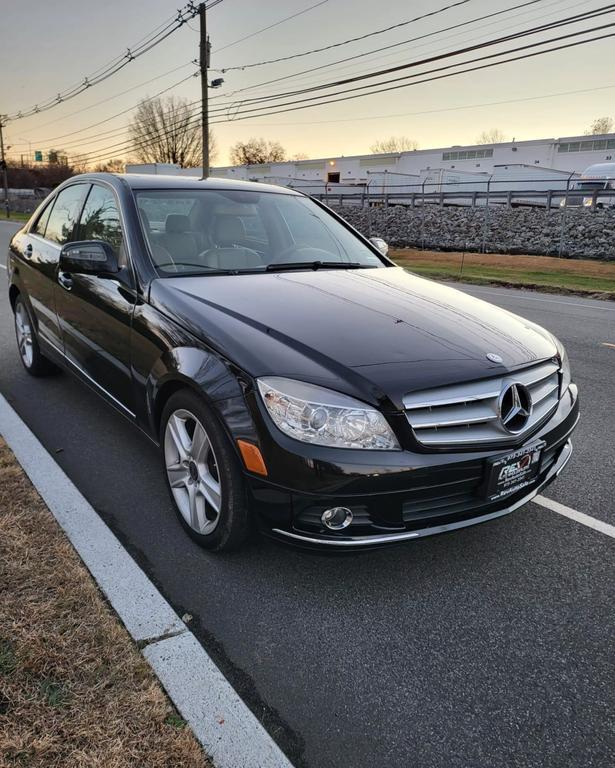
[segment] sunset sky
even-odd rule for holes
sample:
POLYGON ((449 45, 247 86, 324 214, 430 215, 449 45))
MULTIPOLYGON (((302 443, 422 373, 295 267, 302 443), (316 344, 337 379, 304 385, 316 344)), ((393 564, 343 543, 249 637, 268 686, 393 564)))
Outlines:
MULTIPOLYGON (((290 155, 300 153, 320 157, 367 153, 374 140, 401 134, 417 140, 421 148, 472 143, 483 129, 497 128, 518 140, 581 134, 595 117, 615 114, 615 75, 610 73, 614 40, 610 39, 482 71, 335 104, 235 122, 225 110, 213 118, 219 150, 215 165, 227 164, 229 146, 254 135, 281 142, 290 155)), ((218 101, 226 104, 247 97, 295 89, 416 60, 599 7, 600 3, 542 0, 499 16, 382 52, 381 48, 516 5, 518 1, 471 0, 437 15, 370 38, 290 61, 223 73, 214 71, 320 48, 383 28, 448 5, 448 0, 376 3, 364 0, 287 0, 283 1, 223 0, 208 16, 212 48, 212 77, 224 76, 224 87, 212 93, 212 110, 218 101), (310 69, 366 52, 362 58, 316 71, 310 69), (252 90, 252 86, 307 70, 305 74, 252 90), (260 29, 316 5, 304 13, 262 33, 260 29)), ((5 3, 0 34, 0 113, 13 113, 47 99, 79 81, 131 47, 175 12, 179 3, 166 0, 107 0, 103 3, 57 0, 53 3, 5 3)), ((120 73, 81 95, 46 112, 9 123, 4 133, 12 156, 53 148, 65 149, 68 154, 130 156, 122 146, 130 113, 118 116, 96 128, 85 130, 188 76, 197 69, 190 61, 198 56, 198 19, 194 19, 150 52, 127 65, 120 73)), ((542 35, 544 39, 614 21, 610 15, 542 35)), ((199 78, 190 78, 172 91, 193 101, 200 97, 199 78)), ((536 37, 500 46, 500 51, 535 41, 536 37)))

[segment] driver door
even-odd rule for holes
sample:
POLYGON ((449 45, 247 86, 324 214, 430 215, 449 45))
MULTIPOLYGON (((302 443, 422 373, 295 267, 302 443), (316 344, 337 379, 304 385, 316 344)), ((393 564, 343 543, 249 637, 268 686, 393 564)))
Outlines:
POLYGON ((111 245, 118 258, 121 270, 113 275, 78 274, 65 272, 60 261, 55 288, 55 304, 66 357, 86 378, 118 405, 129 415, 134 415, 130 349, 132 317, 136 299, 133 275, 127 257, 117 199, 111 187, 97 183, 90 187, 72 240, 101 240, 111 245))

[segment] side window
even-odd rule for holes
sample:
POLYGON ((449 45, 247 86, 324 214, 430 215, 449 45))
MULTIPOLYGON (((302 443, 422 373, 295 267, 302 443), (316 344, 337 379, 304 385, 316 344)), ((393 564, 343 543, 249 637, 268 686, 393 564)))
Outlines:
POLYGON ((45 235, 46 239, 62 245, 73 239, 73 234, 85 192, 87 188, 85 184, 76 184, 63 189, 57 197, 47 224, 45 235))
POLYGON ((119 213, 115 197, 112 191, 108 189, 94 184, 88 196, 80 219, 79 234, 79 240, 101 240, 110 244, 119 258, 123 251, 122 244, 123 240, 119 213))
POLYGON ((36 234, 44 238, 46 228, 51 212, 53 205, 54 200, 52 199, 46 206, 42 212, 33 228, 31 230, 32 234, 36 234))

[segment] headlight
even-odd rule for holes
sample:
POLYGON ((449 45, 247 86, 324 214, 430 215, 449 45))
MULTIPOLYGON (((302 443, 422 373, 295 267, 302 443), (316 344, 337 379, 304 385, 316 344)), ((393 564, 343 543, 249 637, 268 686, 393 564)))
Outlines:
POLYGON ((564 346, 558 339, 554 337, 560 359, 561 366, 560 370, 561 376, 561 397, 566 392, 571 382, 571 370, 568 355, 564 346))
POLYGON ((294 380, 274 377, 257 379, 259 391, 269 414, 278 428, 286 434, 300 441, 323 446, 358 449, 385 450, 400 450, 399 443, 383 415, 378 411, 352 398, 328 389, 294 380))

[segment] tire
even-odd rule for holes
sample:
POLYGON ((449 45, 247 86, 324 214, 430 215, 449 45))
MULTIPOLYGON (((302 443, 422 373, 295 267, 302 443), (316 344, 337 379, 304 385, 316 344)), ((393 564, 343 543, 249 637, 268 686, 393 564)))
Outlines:
POLYGON ((26 371, 31 375, 37 377, 43 377, 57 372, 58 368, 41 353, 32 317, 22 297, 18 295, 15 301, 14 310, 15 330, 19 356, 26 371))
POLYGON ((160 444, 167 486, 177 514, 182 525, 192 539, 205 549, 216 551, 231 551, 240 547, 249 533, 249 522, 246 487, 237 456, 217 416, 201 397, 189 389, 182 389, 171 396, 163 409, 160 432, 160 444))

